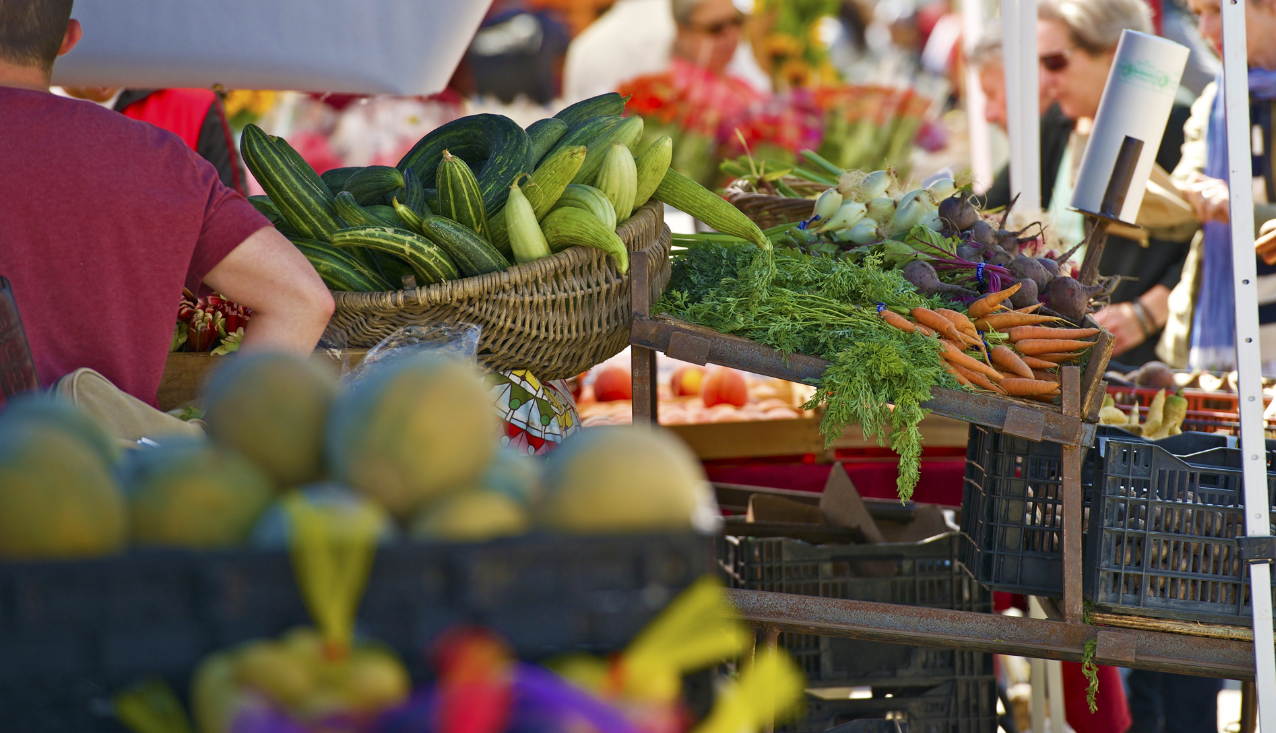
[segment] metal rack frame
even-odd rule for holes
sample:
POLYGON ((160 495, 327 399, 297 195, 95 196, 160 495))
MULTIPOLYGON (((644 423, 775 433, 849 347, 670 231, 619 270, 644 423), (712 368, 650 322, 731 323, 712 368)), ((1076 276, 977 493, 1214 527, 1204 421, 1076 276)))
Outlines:
MULTIPOLYGON (((1096 661, 1102 664, 1188 674, 1249 680, 1255 677, 1254 646, 1249 640, 1090 625, 1084 622, 1082 598, 1082 510, 1081 471, 1084 449, 1094 441, 1096 415, 1104 392, 1101 381, 1075 366, 1063 368, 1062 410, 1026 401, 938 389, 925 406, 936 413, 1032 439, 1060 443, 1063 455, 1063 602, 1047 610, 1052 618, 1038 619, 736 589, 727 591, 744 619, 760 628, 762 644, 773 647, 781 631, 870 640, 965 649, 1038 658, 1080 661, 1089 642, 1096 642, 1096 661), (1083 395, 1082 383, 1091 385, 1083 395)), ((783 354, 760 344, 651 314, 647 289, 631 288, 632 318, 630 336, 634 425, 657 423, 656 352, 701 365, 711 363, 796 382, 819 377, 828 363, 812 356, 783 354)), ((644 254, 634 253, 631 263, 633 281, 644 282, 650 264, 644 254)), ((1110 355, 1112 338, 1105 333, 1096 349, 1110 355)), ((1096 369, 1105 359, 1091 359, 1089 369, 1096 369)))

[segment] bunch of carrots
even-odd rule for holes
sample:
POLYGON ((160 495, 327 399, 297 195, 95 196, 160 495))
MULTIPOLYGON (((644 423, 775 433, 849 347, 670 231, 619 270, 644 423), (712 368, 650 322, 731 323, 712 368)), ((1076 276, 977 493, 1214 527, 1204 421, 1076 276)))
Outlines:
POLYGON ((1100 332, 1098 328, 1061 328, 1048 325, 1063 319, 1034 313, 1040 304, 1012 311, 1002 304, 1021 287, 1017 282, 1012 287, 987 295, 971 304, 965 313, 943 308, 913 308, 908 314, 912 320, 890 309, 880 308, 881 318, 890 325, 903 331, 938 338, 947 369, 961 385, 1011 396, 1053 402, 1060 393, 1061 378, 1057 369, 1080 356, 1096 342, 1089 340, 1100 332))

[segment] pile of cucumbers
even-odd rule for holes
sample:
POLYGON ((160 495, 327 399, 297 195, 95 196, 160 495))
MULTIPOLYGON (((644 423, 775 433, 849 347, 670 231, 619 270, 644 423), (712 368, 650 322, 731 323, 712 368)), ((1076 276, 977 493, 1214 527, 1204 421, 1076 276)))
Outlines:
POLYGON ((643 118, 621 116, 627 99, 611 92, 577 103, 524 129, 502 115, 478 114, 454 120, 425 135, 395 166, 337 168, 318 175, 283 138, 271 136, 252 124, 242 132, 242 157, 267 194, 249 199, 308 259, 332 291, 379 292, 406 289, 490 273, 549 256, 571 246, 593 247, 608 253, 620 274, 628 271, 628 253, 615 228, 650 199, 667 203, 720 230, 771 248, 757 226, 723 199, 670 168, 672 141, 664 136, 639 153, 635 149, 643 134, 643 118))

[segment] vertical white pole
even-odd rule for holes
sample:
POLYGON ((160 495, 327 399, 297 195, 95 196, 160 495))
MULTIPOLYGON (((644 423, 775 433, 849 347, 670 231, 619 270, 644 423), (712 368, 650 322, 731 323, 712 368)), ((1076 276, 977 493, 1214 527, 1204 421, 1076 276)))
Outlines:
MULTIPOLYGON (((995 173, 992 169, 990 128, 984 114, 986 100, 979 81, 978 70, 967 63, 965 74, 966 94, 966 109, 970 142, 971 171, 976 183, 976 192, 981 193, 991 185, 995 173)), ((961 0, 964 46, 967 60, 982 36, 984 23, 983 0, 961 0)))
POLYGON ((1017 210, 1029 212, 1042 208, 1041 194, 1039 72, 1037 37, 1037 0, 1019 0, 1018 18, 1020 29, 1019 39, 1021 59, 1020 88, 1021 122, 1023 126, 1021 133, 1021 161, 1017 163, 1020 167, 1021 196, 1016 206, 1017 210))
POLYGON ((1009 167, 1010 193, 1012 198, 1022 190, 1022 136, 1023 122, 1021 118, 1022 106, 1019 102, 1021 87, 1019 79, 1025 64, 1020 52, 1019 35, 1018 0, 1000 0, 1003 47, 1003 65, 1005 77, 1007 124, 1010 159, 1009 167))
POLYGON ((1055 660, 1046 660, 1045 665, 1050 725, 1050 733, 1066 733, 1066 721, 1061 661, 1055 660))
MULTIPOLYGON (((1261 357, 1258 328, 1250 139, 1249 100, 1247 64, 1245 0, 1221 0, 1224 55, 1224 99, 1228 144, 1228 178, 1234 273, 1240 434, 1243 453, 1245 524, 1248 537, 1270 535, 1261 375, 1261 357)), ((1250 565, 1251 595, 1260 729, 1276 731, 1276 650, 1273 646, 1273 622, 1271 596, 1271 565, 1257 563, 1250 565)))

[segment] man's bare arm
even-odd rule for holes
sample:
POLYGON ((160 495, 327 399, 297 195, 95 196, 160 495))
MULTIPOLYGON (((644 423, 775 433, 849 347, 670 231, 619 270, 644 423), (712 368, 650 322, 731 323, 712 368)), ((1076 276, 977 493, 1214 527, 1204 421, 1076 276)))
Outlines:
POLYGON ((324 283, 300 251, 273 227, 266 227, 252 234, 206 275, 205 281, 207 285, 234 301, 251 308, 253 312, 241 349, 246 350, 269 350, 308 353, 316 346, 334 309, 334 302, 324 283))

